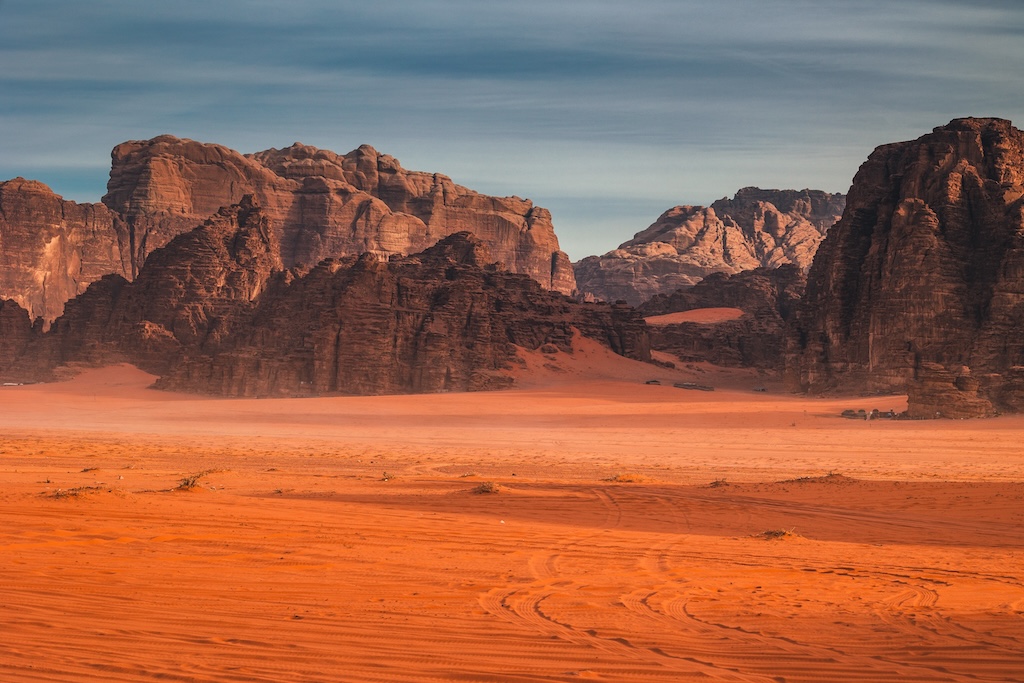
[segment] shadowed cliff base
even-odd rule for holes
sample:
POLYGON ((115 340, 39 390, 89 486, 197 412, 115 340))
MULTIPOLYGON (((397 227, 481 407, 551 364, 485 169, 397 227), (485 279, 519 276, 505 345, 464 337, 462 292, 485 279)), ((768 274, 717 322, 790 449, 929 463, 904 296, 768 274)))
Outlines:
POLYGON ((794 387, 818 393, 833 391, 910 392, 910 414, 919 417, 973 417, 1024 409, 1024 163, 1024 134, 1005 120, 989 118, 958 118, 913 141, 883 145, 874 151, 856 174, 842 219, 829 231, 812 264, 789 359, 794 387))

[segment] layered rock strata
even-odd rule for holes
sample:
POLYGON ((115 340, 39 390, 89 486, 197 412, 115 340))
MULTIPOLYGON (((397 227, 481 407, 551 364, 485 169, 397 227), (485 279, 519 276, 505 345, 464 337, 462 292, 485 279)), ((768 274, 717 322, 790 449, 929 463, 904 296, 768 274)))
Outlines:
POLYGON ((724 366, 755 368, 775 372, 783 372, 787 343, 806 280, 796 265, 788 264, 775 269, 761 268, 736 274, 713 273, 689 290, 678 290, 670 295, 657 295, 637 309, 641 314, 647 317, 707 308, 735 308, 744 312, 740 319, 711 323, 685 322, 650 325, 651 348, 673 354, 684 362, 705 361, 724 366))
POLYGON ((530 275, 544 287, 571 294, 576 285, 568 258, 559 248, 548 211, 518 197, 490 197, 457 185, 444 175, 404 170, 396 160, 365 145, 344 156, 297 143, 289 148, 244 155, 222 146, 162 136, 150 140, 127 142, 114 148, 108 190, 102 204, 78 204, 62 199, 43 184, 19 178, 0 184, 0 295, 18 302, 33 317, 49 322, 61 314, 65 302, 107 273, 133 280, 150 254, 227 206, 251 194, 262 207, 280 246, 279 256, 285 267, 312 266, 325 258, 372 252, 385 256, 420 252, 449 234, 471 230, 510 271, 530 275))
MULTIPOLYGON (((72 301, 46 334, 31 329, 16 365, 36 369, 37 379, 52 377, 54 369, 67 364, 130 362, 161 376, 160 387, 228 396, 305 396, 329 393, 360 394, 475 390, 509 386, 519 347, 535 349, 548 344, 570 354, 575 333, 598 340, 620 354, 642 360, 651 358, 646 326, 631 307, 580 303, 545 289, 527 275, 510 273, 492 260, 483 242, 467 233, 456 233, 417 255, 387 258, 375 253, 324 261, 312 268, 283 268, 278 239, 266 214, 247 196, 241 204, 223 209, 201 226, 153 252, 133 283, 118 275, 105 276, 72 301)), ((23 330, 28 317, 20 308, 10 314, 12 328, 23 330)), ((0 311, 0 325, 7 319, 7 303, 0 311)))
POLYGON ((83 292, 90 283, 109 273, 128 275, 131 271, 131 261, 127 258, 128 228, 119 216, 102 204, 79 204, 64 200, 43 183, 17 178, 0 184, 0 296, 16 301, 33 319, 40 317, 48 321, 60 315, 67 300, 83 292))
POLYGON ((985 415, 995 410, 1020 409, 1016 397, 1022 394, 1017 367, 1024 363, 1024 134, 1004 119, 957 119, 916 140, 878 147, 856 174, 845 213, 821 245, 809 274, 806 297, 800 316, 800 335, 794 339, 792 362, 798 386, 814 393, 838 389, 871 392, 911 392, 911 413, 985 415), (943 404, 962 406, 954 411, 943 404))
POLYGON ((372 252, 384 255, 417 253, 455 232, 471 231, 488 247, 494 258, 513 272, 528 274, 548 289, 571 293, 576 287, 568 257, 560 251, 548 211, 518 197, 484 196, 454 183, 445 175, 404 170, 396 159, 365 145, 343 156, 302 144, 245 155, 221 146, 161 135, 153 140, 126 142, 113 149, 111 175, 104 203, 125 218, 131 230, 133 263, 141 263, 147 254, 218 210, 251 194, 263 208, 278 236, 284 266, 313 265, 326 258, 372 252))
POLYGON ((663 213, 656 222, 611 252, 583 259, 575 264, 577 286, 582 294, 609 301, 622 299, 636 306, 653 296, 692 286, 713 272, 735 273, 763 267, 773 268, 790 262, 802 270, 807 269, 823 236, 841 215, 845 204, 845 196, 814 190, 765 190, 751 187, 742 189, 731 199, 723 198, 708 206, 677 206, 663 213))

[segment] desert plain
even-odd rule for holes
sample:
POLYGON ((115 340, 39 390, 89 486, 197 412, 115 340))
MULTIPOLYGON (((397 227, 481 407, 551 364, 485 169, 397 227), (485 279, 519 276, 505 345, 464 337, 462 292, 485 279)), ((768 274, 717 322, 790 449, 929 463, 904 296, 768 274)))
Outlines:
POLYGON ((527 354, 519 388, 508 391, 437 395, 240 400, 167 393, 148 388, 154 378, 128 365, 88 370, 64 383, 0 387, 0 681, 719 681, 783 683, 814 681, 1023 681, 1024 668, 1024 415, 965 421, 847 420, 838 416, 843 409, 903 410, 906 397, 804 398, 751 374, 694 366, 675 371, 618 358, 594 344, 582 344, 572 358, 527 354), (679 390, 672 383, 689 378, 715 385, 715 392, 679 390))

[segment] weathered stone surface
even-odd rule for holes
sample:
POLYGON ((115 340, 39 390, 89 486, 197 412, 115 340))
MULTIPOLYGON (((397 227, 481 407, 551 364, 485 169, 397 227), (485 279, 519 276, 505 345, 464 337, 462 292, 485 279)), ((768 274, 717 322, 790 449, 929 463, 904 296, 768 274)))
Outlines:
POLYGON ((678 206, 667 211, 652 225, 604 256, 588 257, 575 264, 577 286, 582 294, 609 301, 621 299, 636 305, 655 295, 694 285, 713 272, 735 273, 762 267, 770 268, 792 263, 802 270, 807 269, 822 238, 842 213, 846 197, 814 190, 765 190, 744 187, 732 199, 724 198, 713 203, 710 207, 678 206))
POLYGON ((130 273, 130 264, 121 255, 128 236, 126 226, 115 213, 102 204, 79 204, 64 200, 43 183, 17 178, 0 184, 0 297, 10 298, 27 310, 31 318, 53 319, 62 313, 65 301, 83 292, 90 283, 107 273, 130 273))
MULTIPOLYGON (((133 283, 118 275, 105 276, 72 301, 46 334, 30 340, 19 361, 22 367, 37 368, 37 378, 46 380, 59 365, 131 362, 162 377, 161 387, 231 396, 298 396, 325 393, 361 394, 486 389, 509 385, 517 346, 533 349, 549 344, 570 353, 575 330, 635 359, 650 360, 647 326, 631 307, 577 303, 564 295, 544 289, 528 275, 510 273, 492 260, 483 242, 467 233, 454 234, 416 256, 384 258, 379 252, 323 261, 314 268, 283 269, 277 236, 269 227, 269 217, 247 196, 240 204, 220 210, 215 217, 152 253, 133 283)), ((23 329, 28 317, 12 312, 11 328, 23 329)))
POLYGON ((650 326, 651 349, 670 353, 687 362, 707 361, 719 365, 737 367, 748 367, 779 372, 783 370, 787 343, 803 291, 805 279, 801 271, 792 263, 775 268, 761 268, 736 274, 713 273, 691 288, 653 297, 638 308, 638 312, 647 317, 704 308, 739 308, 744 314, 740 319, 715 323, 685 322, 650 326))
POLYGON ((648 361, 649 349, 644 321, 631 308, 577 303, 560 294, 544 290, 528 276, 505 272, 495 266, 482 241, 466 233, 458 233, 417 255, 385 261, 368 252, 352 262, 325 261, 301 278, 283 281, 266 295, 246 326, 240 326, 238 336, 216 353, 190 356, 160 381, 162 387, 236 396, 296 396, 329 393, 364 394, 480 390, 508 386, 516 345, 534 350, 548 343, 571 353, 573 328, 624 355, 648 361))
POLYGON ((10 298, 47 323, 62 314, 64 303, 104 275, 114 273, 133 280, 150 253, 215 214, 222 207, 235 204, 249 194, 262 206, 280 245, 280 257, 285 266, 314 265, 325 258, 371 252, 385 255, 418 253, 449 234, 471 230, 510 271, 528 274, 547 288, 571 294, 576 286, 569 258, 560 251, 548 211, 518 197, 488 197, 457 185, 444 175, 407 171, 394 159, 365 145, 344 156, 300 144, 246 156, 222 146, 163 136, 150 140, 127 142, 114 148, 108 191, 101 204, 78 204, 63 200, 43 184, 19 178, 0 184, 0 297, 10 298))
POLYGON ((35 368, 25 367, 21 361, 26 352, 38 339, 40 330, 34 329, 28 312, 13 300, 0 299, 0 376, 6 381, 18 382, 34 378, 35 368))
POLYGON ((794 339, 792 361, 800 386, 813 392, 837 390, 912 392, 911 411, 950 413, 936 397, 953 381, 965 385, 947 399, 958 405, 975 390, 966 376, 985 378, 978 390, 981 399, 1003 409, 1015 407, 1005 399, 1016 394, 1013 368, 1024 363, 1024 135, 1003 119, 957 119, 914 141, 885 145, 875 150, 856 174, 843 218, 828 234, 809 273, 806 298, 800 317, 800 335, 794 339))
POLYGON ((992 403, 979 393, 981 382, 976 378, 971 376, 969 368, 961 367, 954 372, 937 363, 922 361, 917 366, 915 379, 908 384, 908 406, 907 417, 915 419, 949 418, 958 419, 995 416, 996 411, 992 403))
POLYGON ((517 197, 484 196, 452 182, 445 175, 404 170, 396 159, 364 145, 344 156, 297 143, 283 150, 272 149, 246 156, 222 146, 162 136, 149 140, 123 143, 113 150, 111 177, 104 203, 125 217, 131 229, 134 263, 141 263, 145 255, 225 206, 252 194, 266 213, 281 245, 281 259, 287 267, 303 264, 311 266, 326 258, 372 252, 387 255, 419 252, 450 234, 470 230, 487 245, 494 257, 512 271, 528 274, 547 288, 570 293, 576 288, 570 262, 559 248, 548 211, 517 197))

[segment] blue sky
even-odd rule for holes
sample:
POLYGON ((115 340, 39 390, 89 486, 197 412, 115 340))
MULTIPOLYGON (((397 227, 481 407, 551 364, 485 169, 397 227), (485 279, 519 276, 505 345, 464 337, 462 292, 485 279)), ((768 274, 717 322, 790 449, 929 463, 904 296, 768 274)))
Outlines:
POLYGON ((616 247, 676 203, 707 203, 749 185, 846 191, 859 164, 878 144, 917 137, 957 116, 1000 116, 1024 125, 1024 3, 991 1, 675 0, 558 0, 488 3, 477 0, 276 0, 166 0, 161 3, 121 1, 0 0, 0 180, 20 175, 42 180, 69 199, 96 202, 105 192, 111 147, 122 141, 169 133, 252 152, 298 141, 344 153, 365 142, 398 158, 407 169, 441 172, 480 192, 525 196, 553 210, 557 234, 573 260, 616 247))

